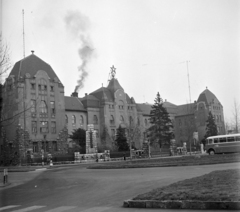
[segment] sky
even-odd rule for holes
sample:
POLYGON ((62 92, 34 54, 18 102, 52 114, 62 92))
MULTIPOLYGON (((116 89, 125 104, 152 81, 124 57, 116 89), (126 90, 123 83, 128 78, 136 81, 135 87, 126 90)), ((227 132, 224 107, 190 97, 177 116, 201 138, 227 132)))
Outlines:
POLYGON ((176 105, 180 105, 195 101, 206 88, 215 94, 224 107, 225 120, 230 122, 232 117, 234 99, 240 103, 240 91, 239 87, 240 81, 240 1, 234 0, 87 0, 1 0, 1 29, 4 40, 9 46, 12 66, 25 56, 31 55, 31 50, 35 51, 35 55, 50 64, 65 87, 65 95, 70 96, 76 89, 81 97, 96 90, 102 86, 107 87, 109 78, 110 68, 113 64, 116 68, 116 77, 126 93, 138 103, 153 103, 158 91, 162 98, 176 105), (24 23, 24 35, 25 45, 23 45, 23 21, 24 23))

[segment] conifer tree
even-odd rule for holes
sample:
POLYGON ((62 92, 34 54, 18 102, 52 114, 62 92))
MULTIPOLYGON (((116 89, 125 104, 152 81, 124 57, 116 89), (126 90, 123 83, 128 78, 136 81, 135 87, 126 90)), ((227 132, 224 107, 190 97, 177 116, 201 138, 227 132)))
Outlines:
POLYGON ((218 135, 217 124, 216 126, 215 121, 213 116, 210 110, 207 121, 206 122, 206 133, 204 137, 205 139, 210 136, 213 136, 218 135))
POLYGON ((83 154, 87 153, 86 152, 86 131, 84 129, 78 128, 79 129, 74 129, 71 135, 69 135, 69 139, 70 138, 77 142, 77 143, 81 148, 82 151, 80 152, 83 154))
POLYGON ((119 127, 117 130, 116 139, 115 139, 117 147, 118 147, 118 151, 127 151, 129 150, 129 146, 127 142, 127 139, 125 133, 125 129, 120 126, 119 127))
POLYGON ((152 109, 150 113, 150 120, 151 126, 148 130, 148 132, 149 138, 151 142, 158 142, 160 148, 161 148, 163 144, 169 143, 173 135, 171 130, 173 127, 171 120, 169 117, 169 115, 166 109, 163 105, 163 101, 158 91, 157 96, 154 101, 155 102, 153 106, 152 104, 152 109))

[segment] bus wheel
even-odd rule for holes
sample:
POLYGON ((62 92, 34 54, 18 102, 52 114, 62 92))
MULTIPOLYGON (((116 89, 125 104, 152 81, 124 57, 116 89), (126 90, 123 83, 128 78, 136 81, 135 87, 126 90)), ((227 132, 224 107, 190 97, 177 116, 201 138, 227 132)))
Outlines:
POLYGON ((209 152, 209 155, 214 155, 215 153, 215 151, 211 149, 209 152))

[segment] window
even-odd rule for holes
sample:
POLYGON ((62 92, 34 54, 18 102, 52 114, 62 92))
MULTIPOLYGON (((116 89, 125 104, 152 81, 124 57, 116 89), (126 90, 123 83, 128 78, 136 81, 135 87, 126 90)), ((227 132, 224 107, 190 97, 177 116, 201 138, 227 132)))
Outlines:
POLYGON ((54 135, 56 132, 56 123, 57 122, 53 121, 51 123, 51 131, 54 135))
POLYGON ((208 140, 208 144, 212 144, 213 143, 213 139, 208 139, 207 142, 208 140))
POLYGON ((98 119, 96 115, 94 115, 93 118, 93 124, 98 124, 98 119))
POLYGON ((120 119, 121 123, 124 123, 124 119, 122 115, 121 114, 120 119))
POLYGON ((38 151, 38 142, 33 142, 33 153, 37 153, 38 151))
POLYGON ((119 109, 123 110, 124 108, 124 103, 121 99, 119 102, 119 109))
POLYGON ((31 113, 34 113, 35 115, 36 111, 36 100, 32 99, 31 102, 31 113))
POLYGON ((51 101, 50 104, 51 110, 51 114, 55 114, 55 101, 51 101))
POLYGON ((48 122, 46 121, 41 121, 40 124, 40 132, 43 133, 47 133, 48 131, 48 122))
POLYGON ((42 114, 46 114, 47 112, 47 106, 45 101, 43 100, 41 100, 39 108, 40 110, 41 115, 42 114))
POLYGON ((82 115, 80 115, 80 126, 84 124, 84 119, 82 115))
POLYGON ((65 115, 65 123, 67 126, 68 122, 68 117, 69 116, 65 115))
POLYGON ((138 120, 138 126, 140 126, 140 119, 138 117, 137 122, 138 120))
POLYGON ((131 115, 129 118, 129 123, 131 127, 133 124, 133 119, 131 115))
POLYGON ((182 124, 181 119, 179 119, 178 122, 179 122, 179 126, 183 125, 182 124))
POLYGON ((240 141, 240 136, 236 136, 238 137, 235 137, 235 141, 240 141))
POLYGON ((99 137, 99 133, 98 129, 95 129, 97 139, 99 137))
POLYGON ((75 115, 72 115, 72 126, 75 127, 76 125, 76 119, 75 115))
POLYGON ((32 121, 32 133, 37 133, 37 122, 36 121, 32 121))
POLYGON ((46 152, 49 152, 49 142, 47 140, 45 145, 46 147, 46 152))
POLYGON ((38 90, 41 91, 46 91, 47 89, 47 84, 46 80, 42 79, 40 79, 38 83, 38 90))
POLYGON ((219 138, 219 142, 221 143, 226 142, 226 138, 224 136, 223 138, 219 138))
POLYGON ((214 138, 214 143, 218 143, 218 138, 214 138))
POLYGON ((45 151, 45 142, 43 140, 41 149, 45 151))
POLYGON ((111 115, 110 120, 110 124, 113 125, 114 123, 114 119, 113 115, 111 115))
POLYGON ((50 86, 50 91, 53 92, 54 90, 54 86, 50 86))
POLYGON ((235 141, 234 137, 227 137, 227 142, 234 142, 235 141))
POLYGON ((111 129, 111 135, 114 140, 115 138, 115 129, 111 129))
POLYGON ((35 83, 31 83, 31 89, 34 90, 35 90, 36 86, 35 83))
POLYGON ((52 143, 52 147, 53 151, 58 151, 57 146, 57 141, 53 141, 52 143))

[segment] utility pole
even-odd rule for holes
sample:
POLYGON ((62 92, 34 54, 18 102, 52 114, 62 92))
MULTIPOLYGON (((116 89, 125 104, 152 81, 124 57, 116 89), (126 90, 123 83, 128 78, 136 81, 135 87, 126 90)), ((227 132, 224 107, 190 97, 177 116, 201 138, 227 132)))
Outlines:
MULTIPOLYGON (((190 105, 191 103, 191 96, 190 85, 189 72, 188 63, 191 61, 186 61, 187 69, 188 83, 189 93, 190 105)), ((191 154, 191 142, 192 138, 190 136, 190 156, 191 154)))
POLYGON ((23 26, 23 56, 25 59, 25 38, 24 25, 24 10, 22 10, 22 14, 23 26))

